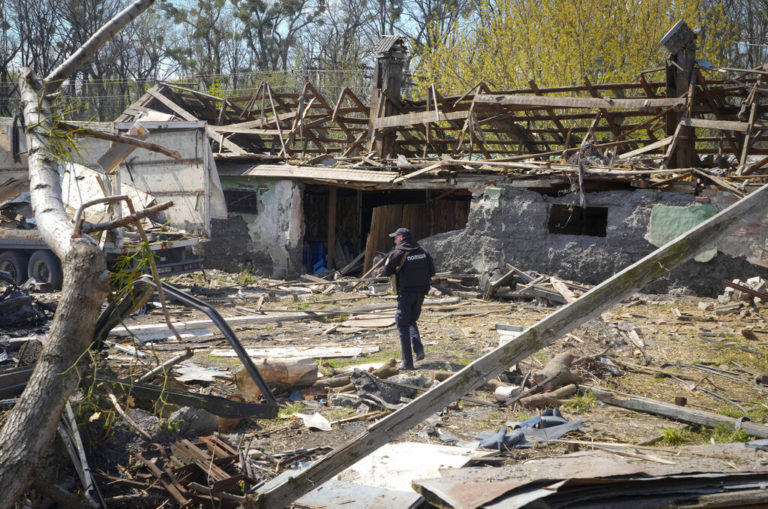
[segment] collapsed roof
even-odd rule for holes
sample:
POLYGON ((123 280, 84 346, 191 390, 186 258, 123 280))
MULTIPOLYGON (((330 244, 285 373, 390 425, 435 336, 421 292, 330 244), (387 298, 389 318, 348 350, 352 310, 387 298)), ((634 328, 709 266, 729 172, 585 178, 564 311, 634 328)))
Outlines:
POLYGON ((236 174, 290 178, 366 189, 471 187, 481 182, 519 182, 527 187, 557 190, 568 189, 578 174, 586 187, 629 186, 664 188, 697 178, 742 196, 746 184, 764 179, 762 173, 768 163, 764 111, 768 88, 762 83, 768 69, 711 68, 705 64, 694 66, 687 92, 675 98, 672 82, 645 79, 664 68, 646 72, 634 83, 593 84, 587 79, 578 86, 540 88, 532 80, 528 89, 495 92, 481 82, 460 96, 444 96, 432 85, 424 100, 391 100, 383 93, 377 105, 367 106, 347 87, 332 104, 308 81, 300 93, 277 92, 263 81, 254 95, 222 98, 168 83, 159 83, 125 111, 118 121, 129 121, 155 110, 183 120, 206 120, 217 159, 238 163, 236 174), (389 150, 380 151, 377 142, 389 137, 389 150))

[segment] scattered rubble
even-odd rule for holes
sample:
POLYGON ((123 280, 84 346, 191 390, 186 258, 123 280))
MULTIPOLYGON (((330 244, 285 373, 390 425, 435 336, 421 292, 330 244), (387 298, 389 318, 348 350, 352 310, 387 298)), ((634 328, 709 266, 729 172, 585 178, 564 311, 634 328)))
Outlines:
MULTIPOLYGON (((139 382, 132 387, 103 383, 73 408, 77 420, 90 423, 81 431, 85 445, 102 434, 124 437, 101 442, 115 454, 84 448, 93 481, 109 507, 155 507, 167 499, 174 505, 211 502, 227 508, 249 503, 249 496, 281 481, 275 475, 315 460, 358 433, 367 421, 380 419, 440 384, 470 359, 506 343, 561 303, 535 295, 509 300, 499 295, 488 296, 480 275, 475 277, 476 287, 466 286, 467 277, 439 274, 438 286, 454 300, 436 300, 424 310, 422 331, 428 352, 415 374, 398 374, 395 367, 398 349, 394 326, 360 325, 348 333, 331 327, 348 319, 339 302, 355 302, 347 308, 375 315, 386 312, 390 294, 370 294, 364 286, 354 290, 355 277, 337 279, 331 292, 317 282, 259 281, 240 286, 233 277, 214 271, 202 276, 176 276, 175 283, 194 291, 224 314, 282 409, 280 419, 253 418, 264 404, 261 392, 244 367, 224 356, 226 339, 213 327, 207 335, 177 339, 157 334, 144 342, 131 342, 117 327, 106 338, 106 363, 115 374, 101 378, 157 379, 167 388, 152 392, 139 382), (376 350, 357 350, 356 358, 339 357, 347 347, 375 343, 376 350), (238 306, 261 320, 239 320, 238 306), (191 408, 188 395, 204 399, 191 408), (130 355, 114 348, 131 345, 130 355), (294 357, 280 357, 279 351, 293 352, 294 357), (131 456, 116 451, 127 446, 131 456)), ((521 458, 537 458, 540 463, 573 450, 573 443, 607 443, 613 457, 628 457, 621 444, 633 444, 645 461, 658 464, 667 451, 684 452, 663 436, 670 433, 693 433, 665 418, 745 438, 768 436, 757 422, 765 416, 755 404, 768 393, 768 375, 760 360, 768 330, 760 314, 763 301, 724 286, 723 294, 737 299, 750 298, 750 315, 717 314, 718 300, 707 298, 686 298, 672 303, 667 297, 638 294, 567 335, 538 355, 516 365, 413 429, 406 438, 430 447, 474 448, 495 439, 490 455, 483 456, 489 478, 503 465, 518 465, 521 458), (713 354, 711 342, 738 352, 727 364, 700 362, 713 354), (646 453, 639 444, 663 443, 646 453), (528 428, 539 416, 544 429, 528 428), (643 417, 636 412, 648 412, 665 417, 643 417), (488 424, 496 429, 490 434, 480 433, 488 424), (620 397, 608 389, 632 393, 620 397), (610 406, 596 406, 597 399, 610 406)), ((325 485, 326 493, 340 505, 345 493, 374 490, 368 495, 391 501, 438 497, 431 481, 416 481, 417 493, 395 485, 382 486, 340 475, 325 485)), ((159 309, 151 305, 144 313, 125 318, 125 330, 140 330, 157 321, 159 309)), ((15 397, 25 380, 7 369, 0 376, 3 398, 15 397)), ((191 323, 199 321, 199 310, 169 305, 170 313, 191 323)), ((748 466, 750 456, 732 451, 733 460, 751 472, 762 471, 748 466)), ((0 366, 22 365, 18 353, 8 347, 9 360, 0 366)), ((10 331, 19 335, 31 332, 21 323, 10 331)), ((475 471, 456 466, 451 478, 475 471)), ((695 457, 687 471, 676 455, 679 472, 692 471, 695 457)), ((566 281, 571 288, 587 292, 588 287, 566 281)), ((297 502, 317 501, 317 491, 297 502)), ((425 477, 411 472, 410 480, 425 477)))

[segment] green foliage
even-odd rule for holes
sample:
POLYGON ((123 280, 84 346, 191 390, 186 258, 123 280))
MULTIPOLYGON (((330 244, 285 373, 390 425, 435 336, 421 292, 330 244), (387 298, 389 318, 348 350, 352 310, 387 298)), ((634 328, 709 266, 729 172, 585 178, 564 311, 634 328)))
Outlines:
POLYGON ((132 282, 139 278, 143 274, 150 263, 150 259, 154 256, 147 242, 142 241, 138 249, 132 252, 126 253, 118 256, 112 264, 112 271, 110 275, 112 285, 116 290, 114 296, 115 300, 120 300, 126 292, 132 290, 132 282))
POLYGON ((705 437, 709 436, 710 440, 716 443, 728 443, 739 442, 743 443, 756 438, 751 436, 743 429, 734 429, 733 427, 722 425, 717 425, 714 429, 706 430, 702 433, 705 437))
POLYGON ((669 446, 679 446, 695 442, 695 436, 689 428, 662 428, 662 434, 663 438, 659 444, 669 446))
POLYGON ((301 413, 304 408, 303 403, 299 402, 290 402, 285 404, 279 409, 278 413, 278 417, 286 417, 294 415, 297 413, 301 413))
POLYGON ((722 15, 722 5, 704 8, 702 0, 685 0, 677 3, 666 0, 596 0, 588 2, 577 0, 481 0, 476 14, 467 19, 457 21, 442 33, 437 33, 431 49, 418 55, 417 83, 422 91, 434 82, 446 93, 463 93, 479 81, 484 81, 497 90, 527 88, 529 80, 535 80, 539 86, 572 85, 583 83, 585 76, 595 83, 635 80, 639 72, 662 65, 667 54, 659 41, 678 19, 684 19, 692 28, 705 26, 706 30, 698 39, 697 57, 716 62, 722 61, 735 35, 732 23, 722 15))
POLYGON ((577 414, 584 413, 590 410, 597 402, 597 400, 593 393, 587 391, 586 393, 577 395, 572 399, 567 401, 563 404, 563 408, 577 414))
POLYGON ((258 282, 258 277, 252 274, 248 269, 244 269, 241 273, 238 274, 237 279, 237 283, 242 286, 248 285, 249 284, 258 282))
POLYGON ((714 428, 708 428, 700 426, 690 426, 683 428, 663 428, 662 433, 663 439, 659 443, 660 445, 673 446, 720 443, 746 442, 755 438, 747 434, 743 429, 735 429, 729 426, 722 425, 718 425, 714 428))
POLYGON ((223 97, 225 94, 225 86, 220 80, 216 79, 208 88, 209 93, 214 96, 219 97, 223 97))

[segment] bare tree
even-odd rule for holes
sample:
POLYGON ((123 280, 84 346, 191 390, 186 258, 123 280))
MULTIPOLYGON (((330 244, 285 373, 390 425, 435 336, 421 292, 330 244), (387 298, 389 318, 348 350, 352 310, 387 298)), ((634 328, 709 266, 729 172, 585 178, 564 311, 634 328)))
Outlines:
POLYGON ((62 261, 65 275, 62 294, 45 346, 26 388, 0 431, 0 484, 3 488, 0 508, 10 508, 32 480, 37 463, 54 438, 57 425, 66 401, 78 384, 78 364, 90 344, 100 308, 108 292, 108 274, 103 254, 90 238, 74 235, 74 227, 63 206, 59 181, 58 163, 51 153, 47 128, 51 123, 48 94, 56 91, 63 81, 84 64, 112 36, 149 6, 154 0, 136 0, 98 31, 62 64, 41 81, 28 68, 21 73, 19 84, 26 125, 31 201, 40 233, 46 242, 62 261))
POLYGON ((237 17, 244 22, 246 27, 245 34, 246 40, 260 70, 285 70, 289 68, 290 59, 302 32, 316 25, 326 7, 322 0, 235 0, 236 12, 237 17))

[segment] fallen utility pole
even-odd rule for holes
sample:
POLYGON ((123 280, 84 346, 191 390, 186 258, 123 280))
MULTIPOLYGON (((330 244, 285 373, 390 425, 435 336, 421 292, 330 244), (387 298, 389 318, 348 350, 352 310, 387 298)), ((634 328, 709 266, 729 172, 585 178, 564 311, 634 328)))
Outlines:
POLYGON ((748 434, 762 438, 768 438, 768 426, 746 421, 741 422, 737 419, 700 410, 682 407, 674 404, 622 393, 592 386, 581 386, 586 390, 592 392, 598 400, 613 406, 664 417, 674 420, 691 424, 697 424, 713 428, 720 424, 728 427, 744 429, 748 434))
POLYGON ((526 330, 521 335, 468 365, 448 379, 405 406, 373 425, 365 432, 336 449, 306 469, 269 490, 246 499, 246 507, 269 508, 284 507, 320 485, 350 465, 387 443, 462 396, 484 384, 510 366, 521 361, 579 325, 593 318, 619 301, 667 274, 674 268, 693 257, 703 249, 710 247, 719 237, 737 225, 739 220, 768 210, 768 185, 763 187, 598 285, 572 303, 561 308, 526 330))

